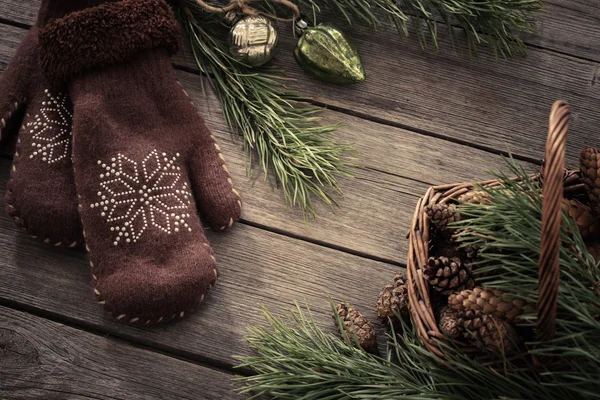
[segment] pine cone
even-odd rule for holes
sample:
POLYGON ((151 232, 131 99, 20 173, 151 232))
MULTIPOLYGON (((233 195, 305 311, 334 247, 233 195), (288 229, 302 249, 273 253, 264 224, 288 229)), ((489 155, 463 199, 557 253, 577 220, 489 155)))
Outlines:
POLYGON ((490 289, 478 286, 472 289, 463 290, 462 292, 451 294, 448 299, 448 305, 459 312, 468 311, 480 311, 484 314, 489 315, 511 321, 523 313, 531 313, 535 312, 535 306, 526 302, 525 300, 505 295, 501 290, 490 289))
POLYGON ((453 243, 449 243, 446 239, 445 235, 436 235, 434 239, 433 246, 431 246, 429 253, 430 254, 438 256, 442 256, 450 258, 459 256, 460 251, 457 245, 453 243))
POLYGON ((408 291, 406 285, 405 278, 402 273, 397 273, 394 278, 394 282, 385 286, 380 293, 377 300, 376 312, 379 318, 385 322, 389 322, 389 318, 396 320, 396 313, 400 314, 402 318, 409 319, 408 296, 408 291))
POLYGON ((485 314, 480 311, 468 310, 470 311, 458 312, 458 318, 457 325, 467 331, 463 336, 467 339, 474 340, 475 344, 483 347, 489 350, 505 354, 513 352, 518 346, 519 338, 515 329, 510 323, 500 318, 485 314))
POLYGON ((460 254, 460 249, 459 251, 458 246, 451 244, 449 244, 442 240, 442 245, 440 246, 441 248, 438 252, 440 256, 449 258, 456 257, 460 254))
POLYGON ((471 265, 462 263, 459 258, 448 259, 447 257, 432 258, 429 259, 428 264, 424 269, 424 273, 432 287, 437 291, 443 294, 447 295, 451 293, 465 289, 472 288, 474 284, 471 265))
POLYGON ((490 201, 489 194, 482 190, 472 190, 467 192, 459 197, 458 200, 462 202, 474 204, 482 204, 490 201))
POLYGON ((597 263, 600 263, 600 241, 594 241, 596 242, 588 243, 587 245, 587 249, 588 251, 593 257, 597 263))
POLYGON ((462 220, 458 212, 455 204, 441 203, 443 204, 439 204, 429 205, 425 207, 425 211, 427 215, 430 219, 433 225, 437 228, 441 230, 448 230, 448 224, 462 220))
POLYGON ((582 178, 589 195, 592 207, 597 212, 595 213, 600 214, 600 150, 591 147, 587 147, 582 150, 580 157, 580 169, 582 178))
POLYGON ((461 249, 463 253, 466 260, 473 261, 476 259, 479 251, 479 246, 475 245, 470 245, 466 246, 461 249))
POLYGON ((574 199, 569 200, 563 199, 563 208, 571 217, 575 218, 581 236, 585 239, 600 234, 600 219, 593 212, 590 207, 574 199))
POLYGON ((441 309, 439 313, 438 321, 439 321, 438 325, 441 331, 446 335, 453 339, 459 338, 464 332, 464 327, 459 324, 458 315, 458 311, 446 306, 441 309))
POLYGON ((351 344, 356 342, 354 336, 355 334, 361 348, 369 352, 373 353, 377 351, 377 343, 375 330, 365 317, 358 311, 353 308, 350 304, 343 302, 336 304, 336 310, 343 322, 344 330, 341 334, 345 336, 351 344))

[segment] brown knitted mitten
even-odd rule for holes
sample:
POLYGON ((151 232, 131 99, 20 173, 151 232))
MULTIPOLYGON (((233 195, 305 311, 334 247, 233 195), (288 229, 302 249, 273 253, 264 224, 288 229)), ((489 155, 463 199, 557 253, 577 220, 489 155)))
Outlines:
POLYGON ((64 87, 49 84, 39 66, 38 57, 38 30, 45 22, 48 16, 46 0, 40 11, 37 24, 26 36, 9 66, 0 79, 0 133, 16 134, 20 130, 18 142, 6 195, 7 211, 19 226, 24 227, 29 234, 53 245, 73 247, 82 240, 82 232, 77 209, 77 203, 71 159, 71 104, 64 87))
POLYGON ((215 262, 196 210, 197 206, 203 219, 214 229, 227 229, 241 214, 241 200, 233 186, 222 156, 211 134, 177 80, 168 56, 176 50, 180 40, 178 27, 171 10, 162 0, 125 0, 105 4, 73 13, 47 26, 40 34, 42 65, 53 80, 67 80, 73 102, 73 154, 75 179, 83 225, 91 263, 96 296, 105 309, 118 319, 132 323, 154 324, 185 316, 200 303, 217 278, 215 262))

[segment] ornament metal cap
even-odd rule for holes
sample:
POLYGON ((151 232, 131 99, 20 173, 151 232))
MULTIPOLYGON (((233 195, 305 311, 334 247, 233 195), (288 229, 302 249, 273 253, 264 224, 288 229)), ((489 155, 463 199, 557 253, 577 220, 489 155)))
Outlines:
POLYGON ((224 17, 224 21, 227 25, 232 26, 236 23, 241 19, 241 15, 236 11, 232 10, 226 13, 224 17))
POLYGON ((297 21, 296 19, 294 26, 296 35, 301 36, 308 27, 308 24, 304 18, 300 17, 297 21))

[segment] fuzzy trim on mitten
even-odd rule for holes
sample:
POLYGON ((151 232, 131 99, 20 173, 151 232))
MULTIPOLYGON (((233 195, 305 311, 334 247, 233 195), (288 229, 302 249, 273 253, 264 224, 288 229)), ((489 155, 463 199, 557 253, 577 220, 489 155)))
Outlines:
POLYGON ((163 0, 126 0, 118 2, 102 4, 98 6, 75 12, 55 21, 46 28, 40 36, 40 42, 43 49, 41 56, 41 63, 49 79, 53 82, 63 82, 81 71, 125 61, 133 54, 146 49, 161 47, 168 50, 170 54, 175 54, 180 46, 181 42, 178 25, 169 6, 163 0))

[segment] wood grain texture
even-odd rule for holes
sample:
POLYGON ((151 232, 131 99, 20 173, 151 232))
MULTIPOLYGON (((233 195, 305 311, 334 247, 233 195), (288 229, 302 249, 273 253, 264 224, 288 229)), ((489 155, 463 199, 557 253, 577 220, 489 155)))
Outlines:
POLYGON ((544 7, 547 11, 540 20, 537 33, 524 35, 524 41, 545 48, 555 50, 560 52, 595 61, 600 61, 600 20, 600 3, 595 0, 544 0, 544 7))
MULTIPOLYGON (((600 32, 598 28, 600 21, 600 6, 596 0, 545 0, 543 6, 547 11, 539 16, 535 32, 522 35, 527 43, 579 57, 600 61, 600 55, 597 50, 600 46, 600 32)), ((0 16, 7 20, 26 25, 32 25, 35 21, 40 0, 0 0, 0 16)), ((414 36, 407 40, 416 41, 414 36)))
POLYGON ((0 18, 17 23, 31 26, 35 23, 41 0, 20 0, 16 1, 10 0, 0 0, 0 18))
MULTIPOLYGON (((236 225, 226 233, 209 232, 207 236, 214 248, 221 276, 198 312, 176 323, 154 328, 135 327, 117 322, 105 314, 95 300, 92 292, 91 275, 87 258, 82 252, 63 250, 43 244, 27 236, 5 215, 4 202, 0 203, 0 301, 14 302, 55 315, 66 321, 139 342, 148 346, 199 360, 207 358, 228 365, 233 363, 232 356, 249 352, 243 341, 247 326, 264 323, 257 305, 263 305, 274 311, 292 306, 294 300, 307 301, 313 308, 316 318, 322 326, 332 327, 328 298, 328 294, 351 301, 366 312, 367 316, 374 318, 374 306, 380 288, 390 281, 399 268, 391 265, 366 259, 241 224, 236 225)), ((0 192, 4 193, 9 164, 8 160, 0 160, 0 192)))
MULTIPOLYGON (((281 43, 274 64, 286 70, 292 78, 298 79, 302 93, 324 104, 400 126, 404 126, 495 151, 505 151, 508 147, 516 155, 533 159, 539 158, 543 151, 547 127, 547 118, 551 104, 558 99, 566 99, 571 105, 574 113, 567 160, 574 164, 580 147, 590 144, 588 138, 600 125, 600 90, 596 84, 600 63, 541 48, 530 47, 527 58, 518 57, 511 61, 498 60, 484 50, 471 62, 465 54, 461 56, 454 53, 446 35, 440 37, 441 51, 423 50, 415 38, 402 39, 393 31, 380 31, 376 34, 363 27, 353 27, 351 33, 361 53, 367 73, 367 81, 357 86, 347 87, 324 84, 308 78, 293 61, 292 52, 295 42, 287 26, 282 26, 281 43)), ((561 32, 563 43, 570 38, 577 43, 585 42, 584 47, 599 48, 600 34, 598 28, 570 33, 574 28, 562 25, 571 9, 581 10, 571 24, 590 15, 583 26, 598 27, 592 0, 554 0, 547 13, 553 17, 548 21, 542 19, 543 33, 550 25, 549 44, 561 32)), ((17 0, 4 0, 0 5, 6 9, 36 8, 38 1, 29 1, 24 6, 17 0)), ((177 63, 187 66, 195 66, 188 51, 175 59, 177 63)), ((578 46, 569 42, 557 50, 563 52, 578 46)), ((31 13, 27 10, 23 15, 27 17, 31 13)))
POLYGON ((241 398, 232 391, 232 375, 173 358, 79 330, 22 312, 0 307, 0 398, 8 400, 108 399, 137 400, 167 400, 236 399, 241 398))
MULTIPOLYGON (((243 341, 246 326, 262 323, 257 303, 276 311, 291 306, 294 299, 307 299, 320 325, 332 328, 327 294, 352 301, 371 319, 378 290, 392 279, 396 266, 346 253, 353 252, 402 264, 406 256, 405 236, 416 200, 429 185, 482 179, 485 171, 503 165, 501 160, 477 146, 496 152, 510 148, 519 155, 539 159, 544 145, 549 107, 554 99, 564 97, 572 103, 575 116, 569 144, 571 162, 582 144, 599 139, 600 95, 598 88, 600 31, 592 29, 598 16, 595 0, 548 0, 549 15, 543 17, 541 36, 531 35, 526 39, 542 48, 530 47, 529 58, 497 62, 485 52, 472 63, 448 51, 448 42, 440 54, 422 50, 414 38, 400 39, 392 32, 373 33, 358 27, 351 32, 360 48, 369 77, 367 83, 354 87, 339 87, 312 81, 299 70, 290 54, 294 41, 286 33, 275 64, 288 70, 306 94, 345 112, 323 111, 324 123, 343 122, 337 139, 355 144, 357 157, 365 167, 356 171, 356 178, 342 182, 346 195, 336 213, 321 209, 318 221, 305 223, 298 211, 283 207, 281 192, 271 190, 258 174, 253 180, 245 177, 246 164, 240 141, 233 139, 224 125, 219 104, 211 93, 203 97, 198 75, 180 72, 179 77, 222 146, 235 182, 245 199, 244 223, 225 234, 208 232, 220 265, 221 279, 199 312, 176 324, 150 329, 122 325, 107 317, 93 299, 88 261, 82 252, 61 250, 40 244, 16 228, 0 205, 0 303, 18 304, 73 324, 197 360, 233 365, 232 355, 249 353, 243 341), (318 243, 310 244, 294 236, 318 243)), ((26 321, 12 338, 20 347, 44 358, 44 373, 56 368, 58 377, 70 379, 71 374, 89 367, 91 377, 78 378, 88 391, 72 392, 73 398, 93 398, 94 384, 85 379, 131 366, 131 377, 101 395, 119 398, 145 384, 143 368, 111 358, 114 342, 106 340, 97 348, 91 343, 81 357, 77 354, 85 341, 69 345, 72 333, 55 330, 26 321), (98 357, 110 357, 106 364, 94 367, 88 364, 98 357), (47 331, 48 336, 26 336, 24 330, 47 331)), ((40 0, 0 0, 0 18, 28 25, 33 22, 40 0)), ((0 23, 0 73, 5 68, 26 31, 0 23)), ((59 386, 62 381, 49 373, 20 398, 47 398, 42 390, 59 386)), ((0 158, 0 193, 4 193, 10 161, 0 158)), ((203 384, 220 379, 210 370, 199 373, 203 384)), ((180 66, 195 66, 184 53, 175 60, 180 66)), ((25 357, 14 361, 29 365, 38 359, 25 357)), ((151 366, 159 359, 144 359, 153 378, 151 366)), ((146 393, 154 394, 152 387, 138 389, 140 395, 146 393)), ((159 376, 151 384, 172 378, 159 376)), ((176 379, 189 379, 184 372, 176 379)), ((0 310, 0 338, 3 328, 0 310)))
MULTIPOLYGON (((600 115, 600 86, 592 84, 597 73, 600 63, 577 58, 542 49, 530 48, 527 58, 518 57, 512 60, 498 60, 483 51, 478 58, 471 61, 448 50, 449 43, 438 53, 421 49, 417 43, 407 40, 399 42, 391 32, 380 32, 376 36, 356 29, 353 35, 361 54, 367 74, 366 82, 357 86, 345 87, 320 83, 307 78, 291 58, 294 42, 283 38, 276 64, 283 66, 291 77, 299 81, 303 93, 324 104, 345 110, 349 113, 403 127, 493 151, 511 150, 514 154, 531 159, 539 159, 544 150, 550 106, 556 99, 565 99, 571 104, 574 116, 570 131, 568 161, 572 164, 576 161, 579 150, 590 143, 588 138, 599 137, 600 115)), ((192 64, 183 54, 178 62, 192 64)))
MULTIPOLYGON (((341 208, 331 211, 323 206, 319 208, 320 215, 317 220, 306 223, 299 210, 286 208, 280 191, 271 189, 257 171, 252 179, 246 178, 246 161, 240 140, 232 138, 223 120, 220 105, 211 92, 207 97, 202 93, 200 76, 179 71, 179 78, 192 98, 211 129, 218 138, 227 160, 236 186, 241 193, 245 204, 243 218, 251 223, 290 233, 311 240, 397 262, 404 262, 407 248, 406 240, 397 240, 407 232, 417 197, 423 195, 429 185, 481 179, 486 177, 489 169, 504 165, 501 158, 471 147, 456 144, 397 128, 390 127, 332 111, 323 111, 324 123, 343 123, 336 136, 341 141, 354 144, 355 156, 365 168, 354 170, 356 176, 353 180, 343 179, 342 186, 346 197, 340 200, 341 208)), ((0 74, 5 68, 25 33, 23 29, 0 24, 0 74)))

